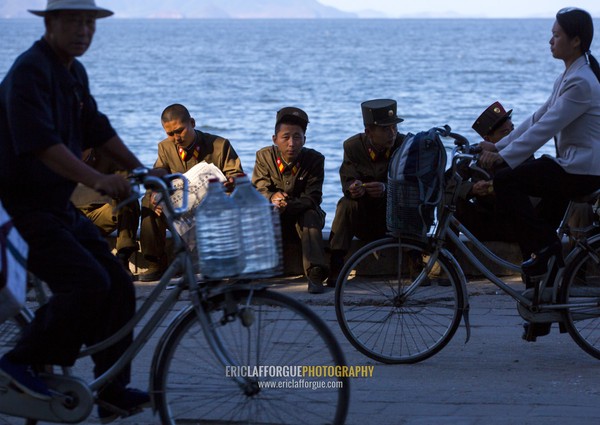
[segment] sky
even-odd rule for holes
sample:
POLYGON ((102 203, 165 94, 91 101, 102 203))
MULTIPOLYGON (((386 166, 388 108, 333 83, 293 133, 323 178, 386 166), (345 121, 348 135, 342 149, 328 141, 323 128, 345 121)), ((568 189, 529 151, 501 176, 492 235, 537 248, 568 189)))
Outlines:
POLYGON ((470 17, 501 18, 521 18, 538 17, 549 18, 554 17, 558 10, 567 6, 576 6, 587 10, 595 18, 600 18, 600 0, 497 0, 493 1, 485 0, 368 0, 368 3, 363 0, 318 0, 323 4, 335 7, 341 10, 353 12, 369 9, 383 12, 390 17, 414 16, 437 17, 442 17, 449 12, 457 16, 470 17))

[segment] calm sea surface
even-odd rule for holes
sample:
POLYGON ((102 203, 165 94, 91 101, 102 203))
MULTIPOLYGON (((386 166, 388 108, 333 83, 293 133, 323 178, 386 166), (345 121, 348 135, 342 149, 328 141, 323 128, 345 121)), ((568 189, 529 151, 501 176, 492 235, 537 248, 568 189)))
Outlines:
MULTIPOLYGON (((159 115, 167 105, 177 102, 187 106, 201 129, 230 139, 248 173, 253 169, 256 150, 271 143, 276 110, 284 106, 297 106, 307 111, 310 119, 306 145, 323 153, 326 157, 323 207, 328 214, 326 227, 330 226, 341 191, 338 172, 342 159, 342 141, 363 129, 360 102, 374 98, 387 97, 397 99, 399 113, 405 120, 400 127, 401 132, 415 132, 446 124, 475 142, 479 140, 470 126, 482 110, 495 100, 514 110, 513 119, 517 125, 540 106, 550 94, 554 80, 563 70, 563 63, 552 58, 548 42, 553 20, 214 20, 129 20, 108 19, 98 21, 94 44, 82 59, 87 68, 93 93, 102 111, 107 114, 123 139, 148 167, 155 162, 158 143, 164 136, 159 115)), ((4 76, 18 54, 30 46, 44 32, 42 19, 18 20, 0 20, 0 79, 4 76)), ((547 145, 539 153, 553 153, 552 145, 547 145)))

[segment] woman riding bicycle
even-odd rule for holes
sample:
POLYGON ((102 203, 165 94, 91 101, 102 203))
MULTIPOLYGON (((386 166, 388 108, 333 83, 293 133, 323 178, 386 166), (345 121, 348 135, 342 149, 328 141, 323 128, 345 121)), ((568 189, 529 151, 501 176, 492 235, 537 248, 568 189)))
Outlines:
MULTIPOLYGON (((562 245, 556 234, 556 229, 570 198, 586 195, 600 187, 600 66, 590 51, 593 35, 593 22, 589 13, 579 8, 564 8, 557 13, 550 41, 551 51, 554 58, 563 60, 566 70, 556 81, 551 95, 544 105, 509 135, 495 145, 483 142, 484 152, 481 156, 481 163, 485 168, 504 161, 510 166, 497 174, 493 183, 499 205, 504 207, 516 231, 524 258, 530 258, 522 263, 522 270, 529 278, 547 274, 548 262, 552 257, 556 257, 558 266, 562 264, 562 245), (524 161, 554 136, 556 147, 556 158, 546 155, 531 161, 524 161), (529 196, 538 197, 542 200, 535 211, 529 196)), ((549 332, 549 323, 537 330, 537 337, 549 332)))

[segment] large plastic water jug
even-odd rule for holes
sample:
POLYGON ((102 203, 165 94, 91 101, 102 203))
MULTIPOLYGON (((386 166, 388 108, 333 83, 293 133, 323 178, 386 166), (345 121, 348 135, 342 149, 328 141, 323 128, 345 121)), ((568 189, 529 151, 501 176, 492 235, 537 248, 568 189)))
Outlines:
POLYGON ((273 211, 273 206, 254 188, 246 175, 242 174, 236 177, 236 186, 231 196, 241 211, 241 231, 244 250, 245 264, 243 274, 247 274, 264 276, 277 274, 280 270, 281 259, 280 236, 280 227, 277 213, 273 211))
POLYGON ((200 272, 205 278, 217 279, 237 276, 244 270, 244 251, 242 246, 241 229, 241 211, 232 198, 226 195, 223 185, 218 179, 210 179, 207 192, 205 197, 196 209, 196 236, 198 251, 200 272))

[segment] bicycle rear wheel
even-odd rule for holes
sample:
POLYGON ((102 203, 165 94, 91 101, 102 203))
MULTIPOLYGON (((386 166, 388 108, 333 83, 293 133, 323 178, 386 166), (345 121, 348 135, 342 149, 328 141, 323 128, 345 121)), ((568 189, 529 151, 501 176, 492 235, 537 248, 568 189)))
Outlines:
POLYGON ((434 278, 431 272, 418 287, 413 284, 424 268, 424 263, 429 257, 430 251, 423 242, 406 239, 385 238, 371 243, 359 250, 348 260, 339 276, 335 297, 335 305, 338 322, 344 334, 356 349, 369 357, 384 363, 413 363, 421 361, 437 353, 450 341, 459 325, 464 305, 463 291, 454 264, 441 254, 433 270, 439 278, 434 278))
POLYGON ((194 309, 190 307, 170 328, 160 346, 152 387, 157 407, 163 424, 237 423, 258 424, 344 424, 348 406, 349 384, 347 377, 330 376, 337 370, 335 366, 345 366, 344 356, 332 333, 323 321, 304 305, 289 297, 265 290, 237 289, 209 298, 205 305, 210 320, 208 338, 194 309), (328 376, 308 375, 296 376, 297 368, 316 366, 328 376), (214 336, 221 348, 213 352, 207 340, 214 336), (228 360, 219 361, 221 355, 227 356, 228 360))
POLYGON ((560 299, 562 303, 574 305, 565 309, 564 320, 565 325, 572 339, 585 351, 593 357, 600 359, 600 239, 597 239, 589 244, 589 250, 583 250, 570 261, 566 267, 560 292, 560 299))

